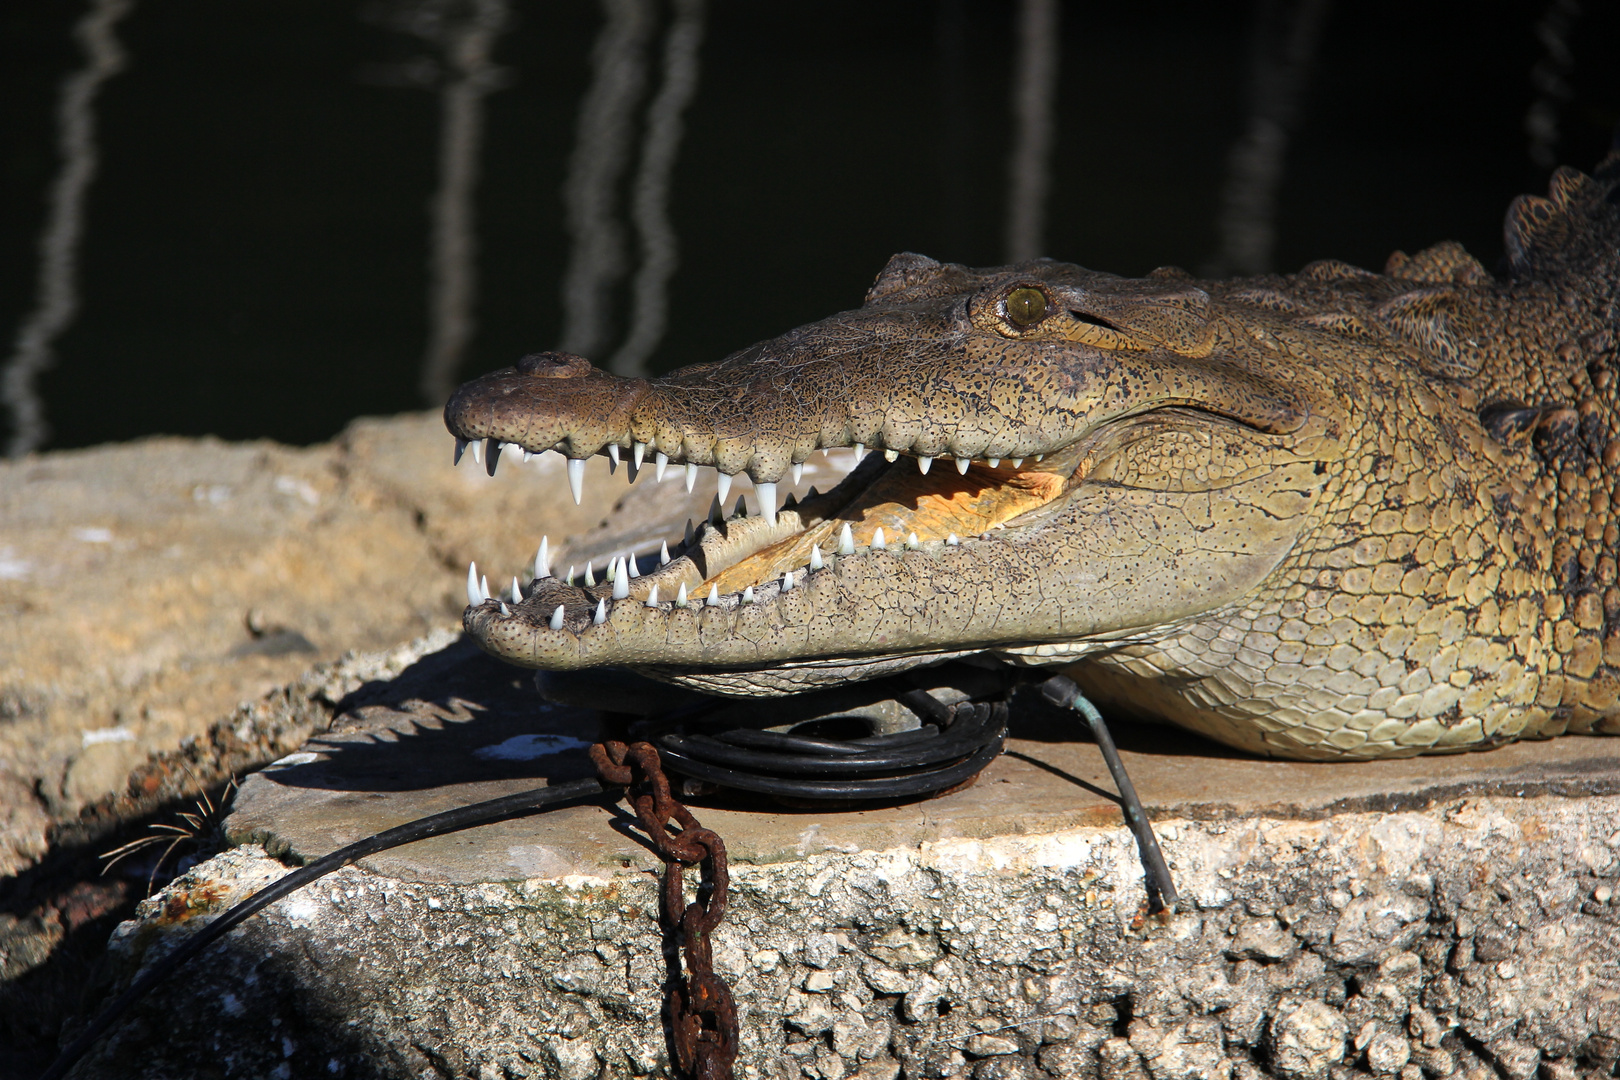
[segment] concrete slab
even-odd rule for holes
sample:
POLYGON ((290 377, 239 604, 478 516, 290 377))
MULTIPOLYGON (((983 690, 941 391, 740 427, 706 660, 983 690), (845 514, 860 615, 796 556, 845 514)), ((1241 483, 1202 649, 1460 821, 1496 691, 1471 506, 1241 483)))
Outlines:
MULTIPOLYGON (((1255 762, 1161 728, 1123 728, 1123 754, 1154 815, 1185 906, 1172 920, 1141 920, 1141 874, 1094 747, 1075 738, 1075 722, 1025 696, 1008 751, 970 789, 923 803, 854 811, 694 805, 702 822, 725 836, 733 858, 729 915, 713 937, 716 970, 731 982, 742 1013, 742 1080, 1102 1078, 1106 1080, 1445 1078, 1608 1076, 1620 1050, 1620 741, 1570 738, 1476 755, 1343 765, 1255 762)), ((671 1074, 660 1009, 669 972, 652 859, 622 812, 593 804, 478 828, 380 855, 268 908, 144 1003, 74 1075, 82 1077, 621 1077, 671 1074)), ((114 936, 110 991, 217 912, 287 871, 265 848, 304 858, 425 813, 585 773, 581 746, 601 730, 589 712, 540 706, 526 678, 454 643, 351 695, 332 730, 246 785, 228 829, 246 844, 193 869, 114 936)))
MULTIPOLYGON (((424 657, 393 682, 358 695, 327 733, 314 738, 296 755, 245 780, 227 827, 234 842, 256 842, 302 863, 394 825, 454 807, 593 774, 585 749, 605 736, 599 713, 548 705, 538 697, 527 674, 492 660, 464 641, 424 657)), ((1419 808, 1457 797, 1620 794, 1620 739, 1572 737, 1472 754, 1335 764, 1260 760, 1243 756, 1173 728, 1126 723, 1116 732, 1127 768, 1154 815, 1219 822, 1257 816, 1314 820, 1346 812, 1419 808)), ((1053 832, 1080 826, 1113 826, 1120 816, 1106 767, 1079 720, 1046 704, 1033 692, 1018 693, 1007 751, 966 791, 922 802, 858 810, 796 809, 752 798, 739 808, 737 797, 693 800, 705 823, 725 837, 732 860, 764 864, 829 851, 880 850, 944 839, 1053 832)), ((367 867, 402 880, 466 883, 644 870, 657 864, 641 843, 614 830, 617 814, 597 806, 577 806, 422 842, 366 860, 367 867)))

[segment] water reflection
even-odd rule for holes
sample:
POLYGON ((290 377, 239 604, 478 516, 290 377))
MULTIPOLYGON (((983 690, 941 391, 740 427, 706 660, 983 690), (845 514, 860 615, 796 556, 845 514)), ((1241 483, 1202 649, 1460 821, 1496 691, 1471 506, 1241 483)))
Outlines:
POLYGON ((73 35, 83 50, 83 66, 63 80, 56 109, 60 166, 49 192, 47 221, 40 240, 35 305, 22 322, 13 349, 0 377, 0 399, 10 416, 6 454, 15 458, 41 447, 49 437, 50 429, 36 379, 53 361, 56 338, 66 329, 79 308, 78 251, 85 225, 84 201, 98 166, 94 104, 103 83, 123 69, 127 57, 116 36, 116 25, 133 6, 133 0, 95 0, 75 26, 73 35))
POLYGON ((1581 11, 1575 0, 1511 0, 1486 21, 1466 2, 1260 0, 1254 8, 1195 4, 1064 6, 1052 0, 757 5, 734 0, 604 0, 599 6, 510 0, 182 0, 130 6, 132 0, 16 0, 0 37, 0 91, 12 105, 0 226, 0 324, 19 333, 7 370, 5 440, 19 450, 39 441, 40 400, 61 447, 163 431, 310 441, 331 436, 350 416, 416 407, 463 377, 556 344, 631 373, 705 361, 857 302, 876 270, 899 249, 982 265, 1037 252, 1131 275, 1165 263, 1243 271, 1330 256, 1377 268, 1390 250, 1456 237, 1491 265, 1500 254, 1500 214, 1514 194, 1543 187, 1551 160, 1591 166, 1620 116, 1620 68, 1606 55, 1620 31, 1614 6, 1581 11), (86 60, 73 33, 97 20, 132 58, 122 76, 86 60), (78 127, 57 125, 64 86, 76 79, 85 110, 78 127))

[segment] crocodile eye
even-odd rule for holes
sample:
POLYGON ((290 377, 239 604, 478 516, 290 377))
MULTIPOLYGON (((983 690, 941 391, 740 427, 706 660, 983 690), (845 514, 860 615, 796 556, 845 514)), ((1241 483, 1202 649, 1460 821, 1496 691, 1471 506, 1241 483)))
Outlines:
POLYGON ((1045 317, 1047 310, 1047 302, 1045 294, 1041 290, 1031 287, 1021 287, 1010 292, 1005 301, 1005 309, 1009 320, 1015 325, 1021 328, 1027 328, 1039 322, 1045 317))

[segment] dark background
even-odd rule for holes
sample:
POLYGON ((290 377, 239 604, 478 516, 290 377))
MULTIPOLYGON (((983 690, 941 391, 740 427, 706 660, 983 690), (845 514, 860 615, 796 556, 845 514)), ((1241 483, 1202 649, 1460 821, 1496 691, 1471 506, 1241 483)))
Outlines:
MULTIPOLYGON (((102 167, 90 192, 78 318, 57 343, 55 367, 40 380, 57 448, 163 432, 308 442, 332 436, 350 417, 423 407, 416 388, 426 331, 428 200, 437 183, 438 96, 434 91, 377 85, 366 70, 427 52, 422 43, 378 26, 357 0, 142 0, 116 30, 130 65, 104 85, 96 106, 102 167)), ((1011 3, 833 2, 786 4, 710 0, 698 85, 674 173, 671 217, 681 245, 669 329, 653 362, 657 370, 708 359, 856 303, 889 253, 907 249, 977 265, 1001 262, 1015 9, 1011 3)), ((1513 194, 1544 189, 1547 171, 1529 157, 1523 119, 1536 94, 1529 74, 1546 50, 1534 31, 1550 2, 1341 0, 1332 7, 1310 74, 1278 195, 1277 269, 1328 256, 1379 269, 1390 250, 1458 238, 1490 266, 1501 256, 1500 217, 1513 194)), ((1169 2, 1065 6, 1046 247, 1050 255, 1129 275, 1169 262, 1197 270, 1212 257, 1228 152, 1247 119, 1252 7, 1169 2)), ((560 194, 600 16, 595 4, 513 0, 517 16, 495 50, 511 84, 488 96, 478 215, 478 330, 462 370, 467 377, 557 342, 562 320, 558 290, 568 251, 560 194)), ((83 62, 69 32, 83 7, 63 0, 7 0, 0 13, 0 339, 4 352, 33 303, 45 194, 56 169, 53 117, 59 80, 83 62)), ((1588 0, 1572 35, 1571 96, 1559 105, 1558 159, 1591 169, 1620 119, 1620 21, 1614 4, 1588 0)))

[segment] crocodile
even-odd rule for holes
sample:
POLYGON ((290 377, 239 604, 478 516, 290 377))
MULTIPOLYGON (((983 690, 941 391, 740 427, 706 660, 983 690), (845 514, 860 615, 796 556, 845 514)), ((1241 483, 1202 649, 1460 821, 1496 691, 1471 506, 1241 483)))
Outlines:
POLYGON ((657 557, 613 564, 611 579, 588 585, 550 575, 543 555, 529 584, 495 597, 473 575, 464 627, 488 652, 525 667, 563 671, 611 665, 719 696, 784 696, 954 660, 1066 669, 1090 693, 1254 754, 1313 761, 1382 758, 1486 748, 1523 738, 1620 732, 1620 385, 1620 144, 1590 175, 1560 167, 1544 196, 1519 196, 1505 214, 1505 260, 1495 275, 1455 242, 1391 256, 1381 274, 1327 259, 1292 274, 1204 281, 1171 266, 1131 279, 1046 259, 980 270, 900 253, 882 269, 861 305, 708 363, 649 380, 617 377, 567 353, 539 353, 459 387, 444 411, 459 454, 473 442, 492 472, 502 451, 564 454, 577 501, 584 460, 601 453, 634 467, 717 468, 721 490, 746 472, 760 505, 730 518, 720 513, 657 557), (853 447, 862 462, 831 491, 779 502, 777 488, 817 450, 853 447))

